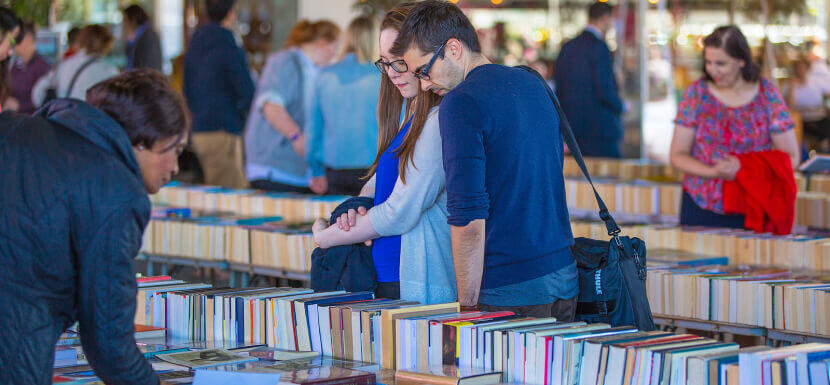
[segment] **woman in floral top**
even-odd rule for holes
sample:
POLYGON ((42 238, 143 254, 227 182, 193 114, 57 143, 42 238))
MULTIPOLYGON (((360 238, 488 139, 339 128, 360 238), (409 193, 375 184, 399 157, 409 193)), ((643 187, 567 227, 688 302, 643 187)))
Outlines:
POLYGON ((742 32, 736 26, 722 26, 704 39, 704 76, 687 89, 679 106, 675 121, 676 125, 670 151, 670 163, 685 174, 683 185, 684 190, 680 219, 681 225, 744 228, 744 216, 724 214, 722 188, 723 180, 733 180, 741 165, 735 155, 776 149, 788 153, 794 166, 798 164, 799 151, 790 114, 778 91, 768 80, 761 77, 759 66, 752 61, 750 48, 742 32))

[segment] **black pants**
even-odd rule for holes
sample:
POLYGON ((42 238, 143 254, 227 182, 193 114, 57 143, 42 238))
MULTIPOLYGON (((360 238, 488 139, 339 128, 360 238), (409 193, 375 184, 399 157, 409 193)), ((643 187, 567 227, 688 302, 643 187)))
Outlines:
POLYGON ((361 190, 366 181, 362 179, 368 172, 368 169, 338 169, 325 168, 325 174, 328 185, 328 189, 327 194, 357 196, 361 190))
POLYGON ((541 318, 551 317, 555 317, 557 321, 566 322, 572 322, 575 316, 577 297, 570 299, 560 299, 548 304, 523 306, 495 306, 483 304, 479 304, 479 309, 486 312, 509 311, 521 316, 541 318))
POLYGON ((819 140, 830 138, 830 118, 826 117, 822 119, 817 121, 804 121, 803 124, 804 132, 814 137, 819 140))
POLYGON ((310 194, 312 193, 310 189, 306 187, 299 187, 280 183, 268 180, 256 180, 250 182, 251 187, 255 189, 264 190, 272 192, 293 192, 310 194))
POLYGON ((378 282, 378 285, 375 290, 375 298, 400 299, 400 286, 399 282, 378 282))
POLYGON ((577 143, 580 147, 581 152, 584 157, 621 158, 621 142, 619 139, 596 137, 577 137, 577 143))
POLYGON ((735 228, 740 229, 744 228, 745 217, 742 215, 731 215, 721 214, 701 208, 686 191, 683 192, 680 215, 680 224, 686 226, 720 227, 725 228, 735 228))

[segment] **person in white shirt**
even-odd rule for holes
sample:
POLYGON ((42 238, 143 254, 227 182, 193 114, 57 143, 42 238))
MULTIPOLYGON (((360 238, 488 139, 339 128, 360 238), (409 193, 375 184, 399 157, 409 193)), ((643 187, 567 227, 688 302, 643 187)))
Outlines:
POLYGON ((81 50, 77 53, 62 62, 48 74, 42 77, 35 85, 32 90, 32 100, 35 105, 39 106, 46 102, 48 92, 50 88, 55 90, 55 98, 71 98, 84 100, 88 89, 94 85, 119 73, 118 68, 103 59, 111 50, 115 39, 108 28, 102 25, 89 25, 82 29, 79 36, 81 50))
POLYGON ((811 62, 807 60, 797 60, 793 65, 793 75, 785 89, 786 100, 789 107, 793 110, 798 111, 802 118, 805 136, 818 143, 815 149, 824 152, 830 151, 830 118, 828 118, 824 102, 826 96, 830 95, 830 83, 823 81, 819 81, 812 76, 811 62))

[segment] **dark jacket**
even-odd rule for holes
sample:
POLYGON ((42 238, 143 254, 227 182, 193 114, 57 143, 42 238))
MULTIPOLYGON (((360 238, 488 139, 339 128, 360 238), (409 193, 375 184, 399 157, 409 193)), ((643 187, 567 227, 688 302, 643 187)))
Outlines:
POLYGON ((155 31, 148 25, 142 27, 143 30, 135 41, 128 43, 126 47, 128 60, 128 68, 149 68, 162 71, 162 55, 159 37, 155 31))
MULTIPOLYGON (((351 292, 368 291, 374 291, 377 285, 377 278, 373 260, 371 247, 362 243, 358 244, 332 247, 327 249, 315 248, 312 254, 311 288, 317 291, 330 291, 344 289, 351 292)), ((330 223, 335 223, 338 217, 352 209, 360 207, 372 208, 374 199, 366 197, 353 197, 338 206, 332 213, 330 223)))
POLYGON ((0 114, 0 267, 0 384, 51 384, 55 345, 64 330, 78 320, 83 349, 90 364, 101 379, 111 384, 158 384, 157 377, 136 346, 134 336, 134 319, 137 293, 133 260, 138 253, 144 228, 149 220, 151 206, 143 185, 140 169, 125 131, 111 117, 79 100, 56 99, 37 111, 34 117, 8 112, 0 114))
POLYGON ((623 107, 613 70, 612 56, 605 42, 587 30, 563 46, 556 61, 555 74, 556 94, 578 140, 583 153, 588 156, 598 156, 592 146, 600 146, 608 142, 619 142, 623 136, 621 117, 623 107))
POLYGON ((192 116, 194 132, 206 132, 223 130, 236 135, 240 135, 254 96, 254 88, 244 51, 237 45, 231 32, 215 23, 210 23, 197 29, 190 41, 185 57, 183 91, 192 116))

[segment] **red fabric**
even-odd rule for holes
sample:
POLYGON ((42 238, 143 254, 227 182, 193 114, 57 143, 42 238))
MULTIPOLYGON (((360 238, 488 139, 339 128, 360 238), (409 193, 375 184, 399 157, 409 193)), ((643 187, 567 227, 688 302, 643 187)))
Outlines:
POLYGON ((774 150, 736 155, 740 161, 741 167, 734 181, 723 181, 724 211, 728 214, 740 214, 745 215, 745 227, 758 233, 769 232, 779 235, 791 234, 795 213, 795 205, 797 190, 791 160, 787 154, 781 151, 774 150))

